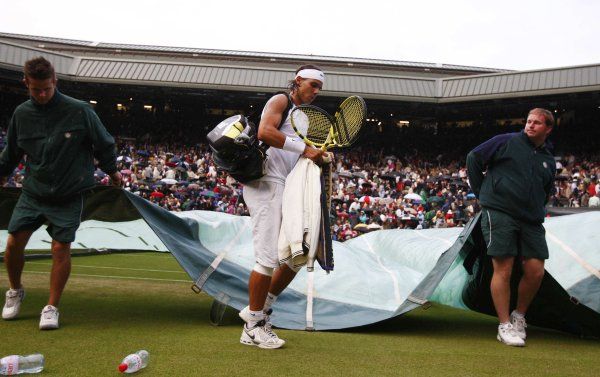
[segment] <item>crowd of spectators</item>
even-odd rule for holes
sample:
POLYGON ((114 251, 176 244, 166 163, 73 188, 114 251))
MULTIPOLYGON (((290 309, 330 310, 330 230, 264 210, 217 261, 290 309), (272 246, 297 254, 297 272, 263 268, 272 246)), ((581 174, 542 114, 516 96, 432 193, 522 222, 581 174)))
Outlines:
MULTIPOLYGON (((348 152, 337 153, 333 177, 331 217, 333 239, 346 240, 368 231, 398 228, 420 229, 464 226, 480 209, 476 199, 469 189, 464 160, 439 160, 427 161, 414 152, 403 155, 386 154, 384 150, 365 147, 358 147, 348 152)), ((234 215, 249 215, 242 194, 243 186, 225 173, 217 169, 211 158, 210 150, 206 144, 187 146, 172 144, 138 145, 131 141, 121 140, 119 144, 118 167, 123 175, 124 188, 170 211, 205 210, 222 212, 234 215)), ((600 186, 598 182, 600 167, 598 160, 578 160, 574 155, 568 155, 557 162, 558 171, 555 192, 548 205, 558 207, 600 207, 600 186)), ((7 185, 20 187, 23 177, 23 166, 19 165, 7 185)), ((95 174, 99 184, 108 184, 108 176, 98 169, 95 174)), ((1 134, 0 148, 3 144, 4 133, 1 134)))
MULTIPOLYGON (((469 189, 464 159, 468 150, 495 134, 521 129, 522 125, 495 127, 488 125, 474 129, 450 125, 443 127, 410 128, 386 130, 392 134, 374 137, 367 135, 358 147, 336 154, 333 181, 331 216, 332 232, 336 240, 346 240, 361 233, 381 229, 403 228, 418 229, 464 226, 480 209, 476 199, 469 189)), ((102 115, 109 131, 118 139, 118 167, 123 175, 124 188, 170 211, 207 210, 239 215, 249 215, 241 194, 244 187, 214 165, 209 147, 201 141, 206 129, 185 133, 187 116, 176 119, 177 127, 170 131, 163 129, 168 121, 146 112, 116 112, 102 115)), ((549 205, 556 207, 600 207, 600 153, 593 147, 585 148, 586 143, 595 138, 581 139, 579 132, 567 133, 557 129, 556 135, 564 151, 572 143, 574 149, 583 152, 576 155, 564 153, 557 160, 558 173, 554 195, 550 199, 549 205)), ((0 150, 4 148, 8 109, 0 112, 0 150)), ((23 177, 23 165, 19 165, 6 185, 20 187, 23 177)), ((108 184, 108 177, 98 169, 96 176, 99 184, 108 184)))

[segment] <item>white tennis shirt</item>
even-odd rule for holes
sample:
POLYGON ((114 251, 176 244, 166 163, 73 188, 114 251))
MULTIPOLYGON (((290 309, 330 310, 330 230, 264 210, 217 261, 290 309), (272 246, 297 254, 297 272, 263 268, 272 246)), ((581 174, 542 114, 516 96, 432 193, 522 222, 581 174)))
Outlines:
MULTIPOLYGON (((284 185, 287 177, 294 167, 300 156, 300 154, 273 147, 271 147, 267 150, 266 169, 266 174, 260 180, 278 183, 284 185)), ((297 137, 297 136, 292 127, 290 119, 290 112, 296 107, 292 102, 292 107, 286 115, 286 119, 279 130, 280 131, 287 136, 293 137, 297 137)), ((306 134, 307 129, 298 129, 301 133, 306 134)), ((274 95, 267 103, 271 102, 275 96, 274 95)), ((261 117, 264 116, 264 108, 261 117)), ((306 124, 303 128, 307 128, 306 124)))

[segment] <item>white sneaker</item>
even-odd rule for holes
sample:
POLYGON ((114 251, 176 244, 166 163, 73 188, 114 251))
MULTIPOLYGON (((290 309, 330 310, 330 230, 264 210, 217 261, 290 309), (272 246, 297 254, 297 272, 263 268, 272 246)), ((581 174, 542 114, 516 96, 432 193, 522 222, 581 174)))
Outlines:
POLYGON ((285 343, 285 341, 279 338, 270 328, 266 328, 264 320, 257 323, 253 328, 248 328, 247 324, 244 326, 240 340, 240 343, 266 349, 276 349, 282 347, 285 343))
POLYGON ((526 330, 525 330, 527 326, 525 317, 521 315, 515 315, 515 312, 513 311, 510 316, 511 323, 514 329, 515 334, 525 341, 526 337, 526 330))
POLYGON ((59 313, 57 308, 51 305, 47 305, 42 309, 39 325, 39 330, 50 330, 59 328, 59 313))
POLYGON ((274 310, 271 308, 264 312, 265 316, 264 318, 265 324, 265 329, 270 332, 272 332, 272 324, 270 320, 270 316, 274 310))
POLYGON ((525 346, 525 341, 516 334, 513 327, 512 323, 506 323, 498 325, 498 332, 497 339, 503 343, 512 346, 522 347, 525 346))
POLYGON ((8 320, 15 318, 18 314, 20 310, 21 303, 25 296, 25 292, 23 288, 18 289, 9 289, 6 293, 6 299, 4 307, 3 306, 2 317, 3 319, 8 320))

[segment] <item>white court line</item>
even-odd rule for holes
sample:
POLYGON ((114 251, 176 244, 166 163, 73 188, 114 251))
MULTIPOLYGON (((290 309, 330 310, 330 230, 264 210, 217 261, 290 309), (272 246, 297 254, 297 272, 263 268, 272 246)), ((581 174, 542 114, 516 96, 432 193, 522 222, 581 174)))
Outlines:
MULTIPOLYGON (((153 278, 134 277, 130 276, 112 276, 92 274, 75 274, 71 273, 70 276, 75 276, 96 277, 112 279, 125 279, 140 280, 155 281, 178 282, 183 282, 188 283, 191 281, 189 280, 167 279, 153 278)), ((25 273, 44 274, 50 274, 50 272, 36 271, 24 271, 25 273)))
MULTIPOLYGON (((183 271, 163 270, 149 269, 125 268, 123 267, 114 267, 100 266, 84 265, 72 264, 72 267, 95 268, 102 269, 129 270, 132 271, 155 272, 176 273, 187 274, 183 271)), ((29 262, 26 264, 39 265, 50 266, 53 264, 51 263, 29 262)))
POLYGON ((173 257, 173 255, 169 252, 160 251, 154 250, 147 250, 147 251, 131 253, 118 253, 96 254, 90 254, 90 256, 104 255, 119 256, 125 256, 130 257, 128 256, 139 257, 173 257))
POLYGON ((578 255, 574 250, 564 243, 554 235, 550 232, 546 231, 547 236, 554 242, 560 246, 562 250, 568 254, 574 259, 583 267, 600 280, 600 270, 595 268, 578 255))
POLYGON ((371 246, 371 244, 366 241, 366 237, 361 237, 366 244, 370 253, 376 256, 377 260, 378 263, 383 270, 389 274, 393 282, 394 292, 394 294, 397 304, 401 304, 403 302, 402 301, 399 288, 399 284, 396 276, 393 271, 387 268, 382 262, 380 256, 375 253, 371 246))
MULTIPOLYGON (((131 252, 117 252, 113 253, 109 252, 104 253, 100 252, 101 253, 96 253, 78 254, 78 256, 107 256, 109 255, 113 257, 121 256, 130 257, 128 256, 139 257, 172 257, 171 253, 167 251, 163 251, 152 249, 139 251, 131 252)), ((71 249, 76 251, 81 250, 90 250, 88 249, 71 249)), ((107 249, 98 249, 102 251, 107 249)))

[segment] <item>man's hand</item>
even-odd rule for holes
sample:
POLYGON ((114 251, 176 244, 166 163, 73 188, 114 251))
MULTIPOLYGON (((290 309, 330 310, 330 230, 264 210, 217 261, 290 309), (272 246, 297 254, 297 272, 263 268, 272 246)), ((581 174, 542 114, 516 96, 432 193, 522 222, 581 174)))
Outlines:
POLYGON ((4 187, 7 182, 7 177, 3 176, 0 176, 0 187, 4 187))
POLYGON ((320 149, 315 148, 311 146, 307 145, 302 156, 310 159, 318 165, 321 165, 323 162, 323 158, 325 154, 328 153, 320 149))
POLYGON ((122 176, 120 172, 116 171, 116 172, 110 175, 111 180, 111 184, 116 187, 121 187, 122 183, 122 176))
POLYGON ((310 146, 307 146, 302 156, 310 159, 318 165, 327 164, 333 162, 334 158, 333 153, 324 151, 310 146))
POLYGON ((329 164, 334 162, 334 156, 333 152, 325 152, 322 159, 324 164, 329 164))

